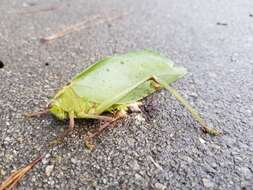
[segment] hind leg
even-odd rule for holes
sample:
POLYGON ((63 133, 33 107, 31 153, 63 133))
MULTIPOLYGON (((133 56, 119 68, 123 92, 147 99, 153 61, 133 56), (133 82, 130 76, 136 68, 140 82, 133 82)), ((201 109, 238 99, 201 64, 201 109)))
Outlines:
POLYGON ((126 117, 127 114, 126 113, 124 110, 121 110, 117 112, 114 116, 111 121, 106 121, 100 124, 99 128, 97 129, 93 132, 88 132, 87 135, 84 136, 84 140, 85 144, 89 149, 93 149, 94 147, 93 143, 92 142, 93 138, 100 135, 103 131, 114 124, 115 124, 116 121, 124 117, 126 117))

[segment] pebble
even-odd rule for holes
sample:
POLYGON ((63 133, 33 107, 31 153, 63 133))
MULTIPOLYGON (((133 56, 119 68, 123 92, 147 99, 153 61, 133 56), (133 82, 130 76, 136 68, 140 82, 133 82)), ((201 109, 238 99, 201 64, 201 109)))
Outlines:
POLYGON ((135 175, 135 179, 138 180, 143 180, 143 177, 140 175, 136 173, 135 175))
POLYGON ((209 180, 210 179, 204 178, 202 180, 204 185, 206 188, 210 188, 214 187, 214 183, 209 180))
POLYGON ((78 162, 75 158, 71 158, 71 162, 74 164, 76 164, 78 162))
POLYGON ((239 54, 238 53, 234 53, 231 57, 231 62, 238 62, 239 56, 239 54))
POLYGON ((50 176, 54 168, 54 165, 49 165, 46 167, 46 171, 45 172, 47 176, 50 176))
POLYGON ((190 93, 189 96, 193 98, 197 98, 198 96, 198 94, 194 92, 190 93))
POLYGON ((253 115, 252 114, 252 111, 248 109, 248 110, 245 111, 245 113, 249 116, 253 115))
POLYGON ((205 140, 199 137, 199 139, 200 143, 205 144, 207 142, 205 140))
POLYGON ((191 164, 193 161, 193 159, 191 157, 187 156, 186 155, 185 159, 187 162, 191 164))
POLYGON ((244 176, 248 179, 250 179, 252 175, 252 174, 249 168, 247 167, 242 167, 241 166, 240 171, 242 175, 243 176, 244 176))
POLYGON ((5 142, 6 143, 11 141, 11 138, 7 136, 4 140, 5 142))
POLYGON ((42 164, 45 165, 48 163, 48 160, 45 158, 42 159, 42 164))
POLYGON ((27 7, 30 6, 26 3, 23 3, 22 5, 23 7, 27 7))
POLYGON ((217 74, 212 72, 208 73, 208 75, 212 78, 216 79, 217 78, 217 74))
POLYGON ((140 168, 140 167, 137 161, 135 160, 133 160, 133 161, 129 163, 129 166, 134 170, 139 170, 140 168))
POLYGON ((138 125, 139 125, 146 120, 145 119, 141 114, 137 114, 139 115, 136 115, 135 119, 135 123, 138 125))
POLYGON ((50 154, 46 154, 45 157, 45 158, 49 158, 50 156, 50 154))
POLYGON ((49 183, 52 187, 55 183, 54 181, 55 180, 51 179, 48 181, 48 185, 49 183))
POLYGON ((156 183, 155 184, 155 189, 158 190, 163 190, 167 189, 167 186, 164 185, 158 182, 156 183))
POLYGON ((5 176, 7 172, 5 170, 1 169, 0 170, 0 176, 5 176))

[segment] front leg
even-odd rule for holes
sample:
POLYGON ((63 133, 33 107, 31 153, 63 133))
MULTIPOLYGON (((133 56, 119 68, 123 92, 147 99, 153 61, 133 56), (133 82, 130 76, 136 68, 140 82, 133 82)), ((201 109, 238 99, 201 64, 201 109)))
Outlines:
POLYGON ((69 112, 69 125, 67 129, 62 133, 57 136, 54 140, 49 143, 51 144, 58 144, 60 142, 67 136, 72 132, 75 127, 74 114, 72 111, 70 114, 69 112))
POLYGON ((70 132, 72 132, 75 126, 74 115, 74 113, 72 112, 70 113, 69 114, 69 124, 68 129, 66 129, 61 135, 60 134, 58 138, 62 139, 67 136, 68 136, 70 132))
POLYGON ((46 109, 45 109, 41 111, 29 113, 24 113, 24 116, 29 117, 38 117, 42 115, 47 114, 49 111, 47 107, 46 109))
POLYGON ((69 117, 69 129, 72 130, 73 130, 75 126, 74 116, 72 113, 69 117))

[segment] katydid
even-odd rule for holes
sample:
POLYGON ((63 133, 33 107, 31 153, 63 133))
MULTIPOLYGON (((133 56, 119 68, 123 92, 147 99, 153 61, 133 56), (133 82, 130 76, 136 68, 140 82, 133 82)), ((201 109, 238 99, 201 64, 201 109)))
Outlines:
MULTIPOLYGON (((172 61, 165 57, 151 51, 144 50, 106 58, 92 65, 76 76, 52 98, 46 109, 41 112, 30 114, 30 116, 43 114, 49 112, 61 119, 69 119, 69 128, 60 137, 66 136, 74 127, 76 118, 88 118, 97 119, 105 121, 95 133, 89 134, 86 143, 87 146, 91 145, 89 141, 107 127, 113 122, 122 117, 127 109, 135 104, 135 110, 138 102, 145 97, 158 90, 164 88, 174 95, 179 102, 184 106, 201 125, 203 131, 212 135, 217 135, 221 133, 215 129, 209 128, 196 110, 192 108, 188 102, 180 96, 176 90, 170 86, 171 83, 182 77, 186 74, 186 68, 175 66, 172 61), (112 117, 103 114, 106 112, 112 113, 112 117)), ((43 156, 39 156, 38 158, 26 166, 16 171, 0 185, 0 189, 4 189, 15 186, 16 184, 43 156)))
POLYGON ((48 111, 60 119, 69 119, 69 131, 74 128, 74 118, 89 118, 103 120, 110 122, 115 121, 118 116, 109 117, 102 114, 106 112, 117 113, 126 111, 129 107, 154 92, 162 88, 166 89, 174 95, 190 112, 195 119, 201 124, 203 131, 213 135, 220 134, 217 130, 209 128, 195 110, 178 94, 176 90, 169 85, 173 82, 184 76, 187 72, 185 68, 174 65, 172 61, 165 57, 157 53, 147 50, 141 50, 143 51, 132 52, 125 54, 105 58, 92 65, 73 78, 69 83, 56 93, 48 105, 46 112, 48 111))

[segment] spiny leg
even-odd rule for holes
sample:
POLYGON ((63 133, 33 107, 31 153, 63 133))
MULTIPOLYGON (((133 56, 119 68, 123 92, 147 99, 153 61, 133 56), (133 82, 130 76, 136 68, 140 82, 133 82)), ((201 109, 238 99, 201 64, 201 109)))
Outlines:
POLYGON ((104 121, 100 126, 94 133, 90 133, 88 134, 89 138, 92 138, 99 135, 104 130, 108 127, 113 123, 119 119, 124 117, 126 116, 126 112, 122 110, 121 110, 117 112, 111 121, 104 121))
POLYGON ((172 88, 172 87, 168 85, 164 87, 181 103, 189 112, 190 112, 193 118, 197 121, 198 121, 201 126, 201 128, 203 132, 214 136, 221 135, 222 135, 222 132, 214 128, 210 128, 195 109, 175 90, 177 89, 172 88))
POLYGON ((69 133, 73 131, 74 127, 75 127, 74 114, 69 114, 69 125, 67 129, 66 128, 64 132, 60 134, 55 138, 51 141, 49 143, 50 147, 51 146, 62 143, 64 138, 69 135, 69 133))
POLYGON ((160 81, 154 76, 153 75, 151 79, 158 84, 161 85, 167 90, 183 105, 191 114, 193 118, 197 121, 198 121, 201 126, 202 131, 211 135, 217 136, 215 135, 220 135, 223 133, 218 130, 217 129, 208 127, 204 120, 203 120, 199 114, 184 98, 173 88, 165 82, 160 80, 160 81))
POLYGON ((115 123, 117 120, 126 116, 126 112, 122 110, 121 110, 117 112, 113 118, 113 120, 109 121, 104 121, 106 122, 102 123, 98 129, 96 129, 96 131, 92 133, 93 132, 88 132, 87 135, 84 136, 85 145, 89 148, 92 149, 94 146, 92 142, 93 138, 100 135, 105 129, 111 126, 111 124, 115 123))
POLYGON ((47 114, 49 110, 46 108, 47 109, 37 112, 29 113, 25 113, 23 114, 27 117, 38 117, 42 115, 47 114))
POLYGON ((65 137, 69 135, 70 132, 72 132, 75 126, 74 115, 73 114, 69 114, 69 126, 68 127, 62 134, 58 135, 57 139, 61 140, 60 141, 64 139, 65 137))
POLYGON ((83 114, 82 113, 81 118, 85 118, 94 119, 105 121, 111 121, 115 118, 108 116, 101 115, 87 114, 83 114))

